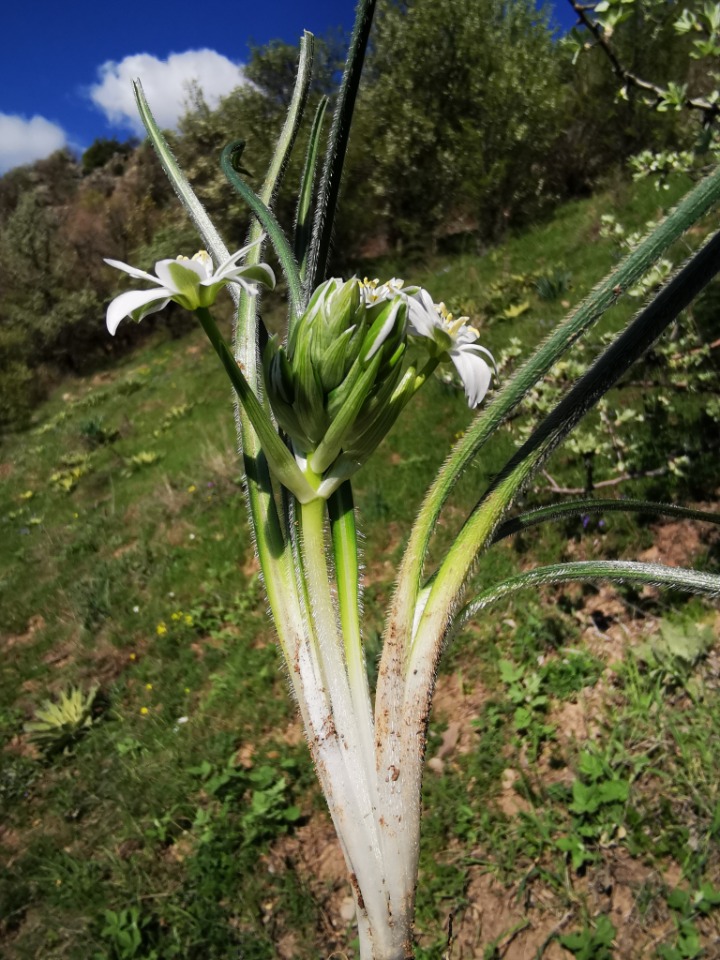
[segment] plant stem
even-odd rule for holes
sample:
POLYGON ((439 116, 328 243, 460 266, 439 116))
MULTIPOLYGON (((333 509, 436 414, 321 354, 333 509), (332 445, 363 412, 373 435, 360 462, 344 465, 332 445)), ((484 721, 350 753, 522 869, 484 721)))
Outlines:
POLYGON ((336 776, 332 789, 341 808, 342 819, 335 824, 344 843, 359 912, 365 911, 371 930, 380 932, 387 924, 387 898, 383 873, 383 860, 377 826, 374 754, 368 756, 364 748, 370 723, 369 700, 360 695, 359 713, 355 709, 357 689, 354 696, 345 656, 345 648, 338 629, 337 613, 330 586, 330 574, 327 561, 325 533, 325 502, 317 499, 312 502, 298 505, 300 544, 301 572, 312 607, 309 611, 316 640, 316 651, 321 673, 321 682, 327 692, 331 710, 327 718, 325 735, 334 738, 339 746, 344 769, 342 775, 336 776))
POLYGON ((277 432, 268 414, 252 390, 227 344, 223 338, 208 308, 199 307, 195 311, 207 336, 216 352, 255 431, 273 471, 278 479, 300 499, 304 501, 315 499, 315 492, 301 472, 292 454, 277 432))
MULTIPOLYGON (((366 665, 360 630, 360 587, 357 540, 352 489, 350 481, 346 481, 331 497, 328 502, 336 575, 340 621, 354 713, 359 726, 359 736, 365 764, 370 774, 371 789, 375 786, 374 769, 374 734, 370 693, 366 665)), ((373 803, 375 807, 377 798, 373 795, 373 803)))

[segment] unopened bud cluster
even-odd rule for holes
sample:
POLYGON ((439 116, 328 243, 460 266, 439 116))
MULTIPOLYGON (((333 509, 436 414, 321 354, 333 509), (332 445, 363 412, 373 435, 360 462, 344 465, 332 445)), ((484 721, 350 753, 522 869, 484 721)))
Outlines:
POLYGON ((304 457, 313 473, 321 478, 332 466, 348 476, 367 459, 389 428, 388 413, 393 395, 401 376, 403 357, 406 349, 407 305, 406 298, 389 290, 383 297, 377 297, 372 286, 357 280, 329 279, 315 291, 306 311, 293 328, 285 348, 272 338, 264 351, 263 364, 267 394, 279 425, 291 439, 297 456, 304 457))

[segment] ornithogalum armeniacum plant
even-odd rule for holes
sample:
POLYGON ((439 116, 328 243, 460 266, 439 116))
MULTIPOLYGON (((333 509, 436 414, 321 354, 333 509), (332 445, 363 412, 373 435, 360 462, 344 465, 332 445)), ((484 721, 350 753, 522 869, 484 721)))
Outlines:
MULTIPOLYGON (((467 517, 455 542, 433 570, 425 570, 429 540, 457 479, 525 395, 605 312, 720 195, 720 172, 711 175, 557 328, 473 421, 430 486, 411 531, 387 618, 374 702, 370 694, 361 634, 361 593, 352 480, 438 364, 454 364, 472 409, 481 404, 492 381, 492 359, 465 318, 455 319, 426 291, 393 278, 385 282, 326 277, 330 239, 354 103, 375 3, 361 0, 320 176, 316 178, 326 101, 322 102, 313 121, 292 243, 276 220, 271 207, 303 113, 311 73, 313 37, 303 37, 295 92, 267 177, 258 194, 250 189, 236 170, 241 144, 229 144, 221 158, 222 169, 256 216, 247 247, 231 256, 173 157, 136 83, 139 111, 161 161, 208 250, 188 259, 159 261, 155 275, 109 260, 151 289, 122 293, 107 309, 111 333, 125 316, 137 320, 174 300, 196 313, 235 389, 250 516, 269 603, 315 765, 346 860, 356 906, 361 958, 370 960, 407 960, 413 956, 413 918, 417 875, 424 744, 438 660, 450 634, 498 598, 529 585, 600 578, 667 585, 710 595, 720 594, 720 577, 683 569, 622 561, 565 563, 538 568, 469 595, 474 563, 480 552, 519 529, 554 518, 604 509, 603 501, 578 501, 501 520, 514 499, 575 424, 665 329, 720 268, 720 237, 713 236, 600 356, 507 463, 467 517), (275 278, 261 257, 266 239, 273 244, 288 287, 288 329, 283 341, 262 335, 257 299, 275 278), (211 314, 215 299, 226 286, 237 306, 234 346, 224 342, 211 314)), ((716 516, 673 508, 673 512, 717 522, 716 516)), ((626 500, 623 508, 648 510, 648 504, 626 500)))

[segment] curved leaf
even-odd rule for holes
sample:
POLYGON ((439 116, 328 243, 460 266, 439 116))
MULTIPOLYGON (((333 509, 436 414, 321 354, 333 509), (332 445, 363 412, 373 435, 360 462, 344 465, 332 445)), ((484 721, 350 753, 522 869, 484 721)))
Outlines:
POLYGON ((519 590, 542 585, 582 581, 590 582, 600 580, 622 583, 632 583, 680 590, 716 598, 720 596, 720 576, 695 570, 658 564, 629 561, 580 561, 576 562, 544 566, 508 579, 482 592, 464 606, 452 623, 451 632, 457 631, 487 606, 519 590))
POLYGON ((566 519, 570 517, 615 512, 629 512, 653 514, 720 524, 720 514, 696 510, 675 505, 635 499, 597 499, 593 498, 548 505, 512 518, 499 526, 495 532, 491 542, 495 543, 507 537, 544 522, 566 519))

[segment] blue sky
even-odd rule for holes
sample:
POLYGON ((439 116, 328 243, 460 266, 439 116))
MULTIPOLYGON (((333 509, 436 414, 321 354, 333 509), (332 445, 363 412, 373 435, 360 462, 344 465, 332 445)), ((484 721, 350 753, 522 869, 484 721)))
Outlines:
MULTIPOLYGON (((182 106, 184 84, 189 77, 197 77, 210 103, 242 81, 242 62, 247 59, 249 43, 261 45, 276 38, 295 43, 305 28, 320 36, 333 27, 351 28, 356 0, 234 0, 226 5, 174 0, 127 0, 106 4, 98 0, 13 0, 3 12, 4 37, 0 68, 0 174, 16 165, 37 159, 65 145, 81 152, 97 137, 127 137, 139 132, 131 99, 129 80, 140 73, 149 99, 161 124, 171 126, 182 106)), ((573 22, 566 0, 555 0, 556 16, 563 27, 573 22)))

